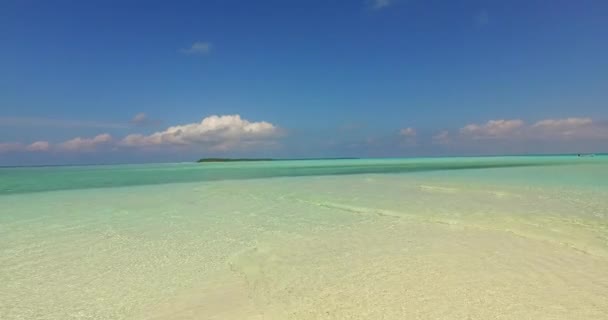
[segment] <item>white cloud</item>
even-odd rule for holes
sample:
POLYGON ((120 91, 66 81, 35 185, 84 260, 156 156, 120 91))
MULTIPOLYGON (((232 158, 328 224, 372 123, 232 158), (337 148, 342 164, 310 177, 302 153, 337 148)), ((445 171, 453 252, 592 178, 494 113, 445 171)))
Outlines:
POLYGON ((580 118, 570 117, 572 118, 558 119, 547 119, 536 122, 532 127, 531 130, 535 136, 544 138, 569 139, 608 139, 608 124, 594 121, 590 118, 580 118))
POLYGON ((104 128, 109 129, 113 128, 116 129, 127 128, 129 124, 123 123, 101 122, 92 121, 72 120, 42 118, 20 117, 0 117, 0 125, 4 126, 21 127, 47 127, 70 128, 104 128))
POLYGON ((134 134, 126 136, 119 144, 123 146, 136 147, 147 147, 165 145, 183 146, 186 145, 198 145, 210 150, 221 151, 267 145, 273 143, 276 138, 280 136, 280 130, 272 124, 267 122, 251 122, 242 118, 238 115, 228 115, 220 116, 214 115, 204 118, 200 123, 196 123, 174 126, 170 127, 165 130, 148 135, 134 134))
POLYGON ((394 5, 394 0, 372 0, 371 2, 372 8, 377 9, 382 9, 391 6, 393 3, 394 5))
POLYGON ((135 115, 131 121, 131 123, 138 124, 140 124, 146 122, 148 119, 147 115, 144 113, 139 113, 135 115))
POLYGON ((450 138, 449 133, 447 130, 444 130, 434 135, 432 138, 433 143, 438 144, 447 144, 450 142, 450 138))
POLYGON ((608 121, 597 121, 587 117, 571 117, 559 119, 543 119, 531 124, 524 123, 524 121, 518 119, 508 120, 491 120, 481 124, 469 124, 460 129, 459 134, 450 136, 439 134, 434 137, 433 142, 437 144, 442 144, 457 148, 464 152, 497 153, 558 152, 578 152, 585 151, 594 152, 605 150, 608 146, 608 121))
POLYGON ((517 130, 524 126, 524 121, 517 119, 512 120, 490 120, 484 124, 470 124, 460 129, 460 134, 470 136, 477 139, 484 138, 502 138, 507 137, 513 134, 517 130))
POLYGON ((406 137, 415 137, 417 134, 416 130, 414 128, 408 127, 409 128, 404 128, 400 130, 400 135, 406 137))
POLYGON ((160 124, 160 121, 158 120, 153 119, 149 118, 147 114, 142 112, 137 114, 131 119, 130 123, 135 126, 156 126, 160 124))
POLYGON ((570 130, 591 125, 593 122, 591 118, 578 118, 570 117, 572 118, 558 119, 547 119, 536 122, 533 126, 535 128, 547 129, 552 130, 570 130))
POLYGON ((209 54, 212 48, 212 47, 211 43, 207 42, 203 42, 197 41, 192 44, 190 48, 181 49, 180 52, 185 54, 192 55, 204 55, 209 54))
POLYGON ((484 124, 470 124, 460 129, 460 136, 464 139, 501 139, 540 140, 551 140, 556 141, 563 140, 608 138, 608 124, 594 121, 590 118, 583 118, 572 117, 561 119, 546 119, 540 120, 531 125, 526 125, 523 121, 518 119, 512 120, 490 120, 484 124))
POLYGON ((15 152, 21 152, 28 151, 32 152, 43 151, 48 151, 50 148, 50 143, 46 141, 36 141, 36 142, 26 145, 22 143, 13 142, 5 143, 0 143, 0 153, 15 152))
POLYGON ((417 132, 414 128, 409 127, 400 129, 399 134, 400 138, 399 141, 399 145, 409 147, 413 147, 418 145, 417 136, 417 132))
MULTIPOLYGON (((391 143, 406 146, 420 146, 422 142, 440 145, 465 153, 554 152, 576 152, 587 150, 595 152, 608 148, 608 122, 595 120, 587 117, 572 117, 560 119, 544 119, 528 124, 518 119, 508 119, 490 120, 484 123, 472 123, 463 127, 458 131, 437 131, 429 142, 425 133, 420 134, 415 128, 407 127, 399 130, 399 137, 394 133, 390 135, 391 143)), ((215 115, 204 118, 199 122, 173 126, 151 134, 132 134, 120 139, 114 139, 108 132, 94 137, 77 137, 58 144, 52 144, 47 141, 36 141, 32 143, 6 142, 0 144, 0 153, 16 152, 73 151, 113 150, 117 147, 175 151, 177 146, 187 146, 189 150, 214 152, 256 150, 277 145, 284 131, 273 124, 265 121, 253 122, 242 118, 238 115, 215 115)), ((144 123, 150 120, 145 113, 139 113, 130 121, 134 123, 144 123)), ((381 145, 383 140, 374 141, 370 140, 363 143, 358 143, 355 147, 363 147, 371 145, 381 145)))
POLYGON ((64 142, 59 145, 61 149, 69 151, 90 151, 95 150, 95 148, 101 145, 106 145, 112 142, 112 138, 110 134, 105 133, 96 136, 92 138, 84 138, 78 137, 64 142))
POLYGON ((22 151, 24 147, 23 144, 19 143, 7 142, 9 143, 0 143, 0 153, 11 152, 18 151, 22 151))
POLYGON ((46 141, 37 141, 29 145, 25 148, 28 151, 48 151, 50 148, 50 143, 46 141))

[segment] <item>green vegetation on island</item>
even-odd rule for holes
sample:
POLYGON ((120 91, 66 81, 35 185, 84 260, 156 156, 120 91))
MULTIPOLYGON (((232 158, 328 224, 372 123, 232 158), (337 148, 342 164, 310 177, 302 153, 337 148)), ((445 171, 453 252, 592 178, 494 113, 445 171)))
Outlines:
POLYGON ((198 163, 213 162, 240 162, 259 161, 271 161, 274 159, 254 158, 202 158, 197 161, 198 163))
POLYGON ((343 157, 338 158, 310 158, 284 159, 262 158, 202 158, 197 161, 198 163, 219 162, 239 162, 262 161, 283 161, 306 160, 340 160, 357 159, 359 158, 343 157))

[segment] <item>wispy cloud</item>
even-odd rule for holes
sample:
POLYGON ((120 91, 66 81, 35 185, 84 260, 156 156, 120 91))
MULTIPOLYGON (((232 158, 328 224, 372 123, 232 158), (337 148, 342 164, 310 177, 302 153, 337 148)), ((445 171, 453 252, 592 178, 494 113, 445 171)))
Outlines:
POLYGON ((108 145, 112 142, 113 138, 110 134, 105 133, 96 136, 92 138, 87 138, 77 137, 70 140, 64 142, 59 145, 60 149, 68 151, 91 151, 95 150, 99 146, 104 145, 108 145))
POLYGON ((130 127, 127 123, 100 122, 92 121, 70 120, 42 118, 26 117, 0 117, 0 125, 4 126, 23 127, 48 127, 71 128, 90 128, 121 129, 130 127))
POLYGON ((131 123, 136 124, 140 124, 145 123, 148 119, 147 115, 144 113, 138 113, 132 118, 131 123))
POLYGON ((155 126, 160 124, 159 120, 152 119, 148 117, 148 115, 142 112, 137 114, 131 119, 130 123, 135 126, 155 126))
POLYGON ((486 9, 482 9, 475 15, 474 20, 476 25, 479 26, 484 26, 490 23, 490 16, 487 10, 486 9))
POLYGON ((481 138, 490 138, 503 137, 512 134, 517 130, 524 126, 524 122, 518 119, 510 120, 490 120, 483 124, 470 124, 460 129, 460 134, 472 137, 476 139, 481 138))
POLYGON ((400 135, 406 137, 415 137, 417 134, 416 130, 414 128, 408 127, 400 130, 400 135))
POLYGON ((541 120, 535 123, 532 127, 537 128, 549 129, 554 130, 564 130, 568 131, 572 129, 577 128, 588 126, 593 124, 593 120, 590 118, 580 118, 570 117, 572 118, 558 119, 549 119, 541 120))
POLYGON ((443 130, 433 135, 432 140, 433 143, 436 144, 444 145, 449 143, 450 142, 450 138, 449 131, 445 130, 443 130))
POLYGON ((395 2, 395 0, 372 0, 370 1, 372 9, 378 10, 386 8, 394 4, 395 2))
POLYGON ((594 120, 590 118, 580 118, 570 117, 572 118, 558 119, 547 119, 539 121, 533 124, 530 129, 531 134, 539 138, 548 138, 565 140, 588 139, 600 139, 608 141, 608 123, 594 120))
POLYGON ((399 135, 401 138, 399 142, 400 146, 405 146, 412 147, 417 145, 418 144, 417 137, 418 133, 417 130, 411 127, 407 127, 399 130, 399 135))
POLYGON ((0 143, 0 153, 17 152, 21 152, 28 151, 30 152, 47 151, 50 149, 50 143, 46 141, 37 141, 27 145, 16 142, 4 143, 0 143))
POLYGON ((20 143, 10 142, 6 142, 4 143, 0 143, 0 153, 5 153, 18 151, 22 151, 24 147, 24 145, 20 143))
POLYGON ((189 48, 180 49, 180 52, 184 54, 191 55, 205 55, 210 53, 212 49, 212 44, 208 42, 204 42, 198 41, 192 44, 189 48))
POLYGON ((483 124, 469 124, 460 129, 460 133, 462 138, 485 139, 509 139, 542 140, 608 139, 608 124, 594 120, 590 118, 571 117, 560 119, 546 119, 540 120, 530 125, 519 119, 505 120, 490 120, 483 124))
POLYGON ((37 141, 33 143, 27 146, 26 145, 26 150, 29 151, 48 151, 50 148, 50 143, 47 141, 37 141))
POLYGON ((433 143, 455 152, 466 154, 482 154, 539 153, 586 152, 599 152, 607 150, 608 146, 608 122, 595 120, 587 117, 572 117, 556 119, 544 119, 529 123, 519 119, 504 119, 490 120, 484 123, 471 123, 460 128, 458 132, 450 134, 446 131, 442 131, 433 137, 433 143))

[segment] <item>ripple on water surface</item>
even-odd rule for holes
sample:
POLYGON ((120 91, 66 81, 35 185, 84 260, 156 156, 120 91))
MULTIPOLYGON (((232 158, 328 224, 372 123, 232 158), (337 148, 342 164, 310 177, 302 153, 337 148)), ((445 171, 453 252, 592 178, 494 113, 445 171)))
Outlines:
POLYGON ((608 276, 607 233, 608 192, 602 184, 587 183, 579 175, 565 184, 542 178, 543 170, 551 177, 554 169, 504 168, 470 172, 429 172, 403 174, 324 176, 189 183, 5 195, 0 197, 0 283, 0 313, 3 319, 439 319, 608 319, 608 276))

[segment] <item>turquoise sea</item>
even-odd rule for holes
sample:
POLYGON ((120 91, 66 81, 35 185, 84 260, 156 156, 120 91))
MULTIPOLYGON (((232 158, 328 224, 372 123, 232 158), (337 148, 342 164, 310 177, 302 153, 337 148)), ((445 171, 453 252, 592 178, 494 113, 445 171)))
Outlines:
POLYGON ((324 160, 303 160, 251 162, 0 168, 0 319, 608 319, 608 156, 599 155, 594 157, 550 156, 324 160))

